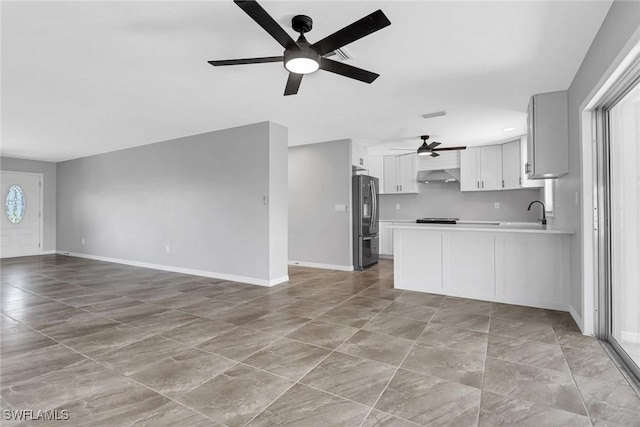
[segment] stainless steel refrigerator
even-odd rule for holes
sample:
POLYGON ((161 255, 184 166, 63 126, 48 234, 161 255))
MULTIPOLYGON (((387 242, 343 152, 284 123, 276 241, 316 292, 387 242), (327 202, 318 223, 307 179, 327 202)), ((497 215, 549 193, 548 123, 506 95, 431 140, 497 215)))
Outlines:
POLYGON ((353 189, 353 241, 354 245, 353 250, 354 268, 357 270, 362 270, 367 267, 378 262, 379 256, 379 245, 378 188, 379 179, 377 178, 365 175, 354 175, 352 179, 353 189))

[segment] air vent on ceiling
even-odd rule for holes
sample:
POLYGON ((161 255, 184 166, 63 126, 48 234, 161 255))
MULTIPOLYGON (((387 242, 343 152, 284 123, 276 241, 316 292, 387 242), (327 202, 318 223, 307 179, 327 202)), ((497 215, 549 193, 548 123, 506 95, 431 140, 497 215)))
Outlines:
POLYGON ((345 47, 343 47, 337 49, 331 52, 335 55, 331 55, 331 56, 335 56, 334 60, 342 61, 353 60, 354 58, 352 53, 348 51, 345 47))
POLYGON ((444 111, 439 111, 435 112, 422 114, 422 117, 426 119, 430 118, 441 117, 439 116, 444 116, 446 115, 446 111, 442 110, 444 111))

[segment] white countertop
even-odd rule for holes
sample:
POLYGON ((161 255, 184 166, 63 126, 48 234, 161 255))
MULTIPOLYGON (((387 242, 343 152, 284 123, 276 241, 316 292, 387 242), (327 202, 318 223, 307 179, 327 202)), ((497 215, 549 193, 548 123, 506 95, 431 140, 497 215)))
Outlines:
POLYGON ((576 233, 570 230, 550 229, 542 230, 540 224, 533 223, 478 221, 460 221, 456 224, 419 224, 414 221, 402 221, 393 220, 385 222, 394 222, 388 227, 395 229, 406 229, 425 230, 468 231, 511 233, 546 234, 565 234, 569 235, 576 233))

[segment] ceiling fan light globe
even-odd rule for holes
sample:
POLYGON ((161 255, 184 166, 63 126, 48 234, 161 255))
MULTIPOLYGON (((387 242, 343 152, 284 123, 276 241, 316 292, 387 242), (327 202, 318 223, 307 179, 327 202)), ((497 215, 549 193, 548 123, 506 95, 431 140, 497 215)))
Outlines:
POLYGON ((432 154, 428 151, 426 151, 418 149, 417 154, 417 155, 422 156, 429 156, 432 154))
POLYGON ((288 59, 285 63, 285 68, 289 71, 293 73, 300 74, 307 74, 315 72, 319 69, 319 63, 313 59, 309 58, 301 57, 293 57, 295 58, 288 59))

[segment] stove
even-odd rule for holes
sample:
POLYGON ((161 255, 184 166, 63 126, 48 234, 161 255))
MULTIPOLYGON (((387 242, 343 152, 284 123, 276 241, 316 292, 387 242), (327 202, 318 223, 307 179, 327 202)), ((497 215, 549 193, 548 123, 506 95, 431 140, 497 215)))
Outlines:
POLYGON ((416 223, 433 224, 456 224, 459 219, 460 218, 420 218, 416 220, 416 223))

